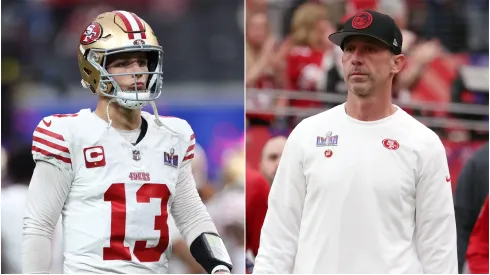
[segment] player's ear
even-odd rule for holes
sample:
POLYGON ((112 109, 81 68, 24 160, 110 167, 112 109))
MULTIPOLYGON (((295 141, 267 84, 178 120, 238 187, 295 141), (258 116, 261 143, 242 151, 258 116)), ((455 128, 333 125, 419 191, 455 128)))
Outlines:
POLYGON ((399 73, 402 69, 406 61, 406 57, 402 54, 396 55, 393 54, 391 57, 391 71, 394 75, 395 74, 399 73))

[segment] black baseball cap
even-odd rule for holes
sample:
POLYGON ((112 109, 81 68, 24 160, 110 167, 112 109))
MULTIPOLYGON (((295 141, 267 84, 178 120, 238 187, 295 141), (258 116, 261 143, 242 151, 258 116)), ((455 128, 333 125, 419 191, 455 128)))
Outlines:
POLYGON ((347 20, 344 24, 343 29, 330 35, 329 38, 333 43, 339 46, 343 49, 343 42, 348 36, 361 35, 368 36, 376 39, 387 45, 394 54, 400 54, 402 51, 402 43, 403 41, 401 32, 399 28, 391 17, 385 14, 370 10, 365 10, 359 12, 347 20))

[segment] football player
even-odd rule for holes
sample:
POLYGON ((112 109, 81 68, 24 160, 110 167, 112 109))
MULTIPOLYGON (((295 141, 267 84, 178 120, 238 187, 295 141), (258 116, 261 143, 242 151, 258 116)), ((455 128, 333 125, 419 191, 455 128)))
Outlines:
POLYGON ((99 98, 95 111, 84 109, 75 114, 49 116, 40 121, 33 135, 32 152, 36 165, 30 184, 24 221, 23 242, 23 273, 48 273, 51 262, 51 237, 60 213, 64 232, 64 273, 166 273, 171 250, 167 217, 171 215, 190 248, 192 255, 208 273, 230 273, 233 265, 213 222, 198 195, 191 171, 191 163, 196 140, 192 128, 185 120, 159 116, 154 102, 160 95, 162 87, 162 48, 149 25, 134 13, 123 11, 114 11, 101 14, 85 30, 81 36, 78 52, 78 59, 83 85, 99 98), (148 103, 153 107, 154 115, 140 110, 148 103))

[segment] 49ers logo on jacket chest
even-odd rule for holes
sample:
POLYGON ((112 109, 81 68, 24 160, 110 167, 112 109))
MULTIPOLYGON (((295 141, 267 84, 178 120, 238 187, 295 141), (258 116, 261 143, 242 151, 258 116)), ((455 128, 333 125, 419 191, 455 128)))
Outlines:
POLYGON ((93 22, 93 23, 89 25, 83 33, 80 39, 80 43, 84 45, 87 45, 96 42, 102 35, 102 28, 100 24, 96 22, 93 22))

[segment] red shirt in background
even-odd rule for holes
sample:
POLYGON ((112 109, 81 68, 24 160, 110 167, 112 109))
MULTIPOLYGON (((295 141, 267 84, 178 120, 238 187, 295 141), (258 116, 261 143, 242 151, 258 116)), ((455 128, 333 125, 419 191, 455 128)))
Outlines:
MULTIPOLYGON (((292 47, 287 57, 287 83, 289 89, 303 92, 307 91, 314 92, 321 90, 325 84, 321 81, 325 79, 324 60, 324 52, 313 49, 309 47, 296 46, 292 47)), ((290 105, 294 107, 300 107, 304 108, 313 107, 323 107, 322 103, 317 101, 301 100, 291 100, 290 105)))
POLYGON ((467 264, 469 269, 472 274, 489 274, 489 198, 488 195, 473 229, 469 242, 466 256, 467 264))
POLYGON ((246 169, 246 249, 251 250, 254 256, 257 255, 260 242, 260 235, 262 226, 264 221, 268 206, 268 198, 270 186, 264 176, 258 171, 248 167, 246 169))

